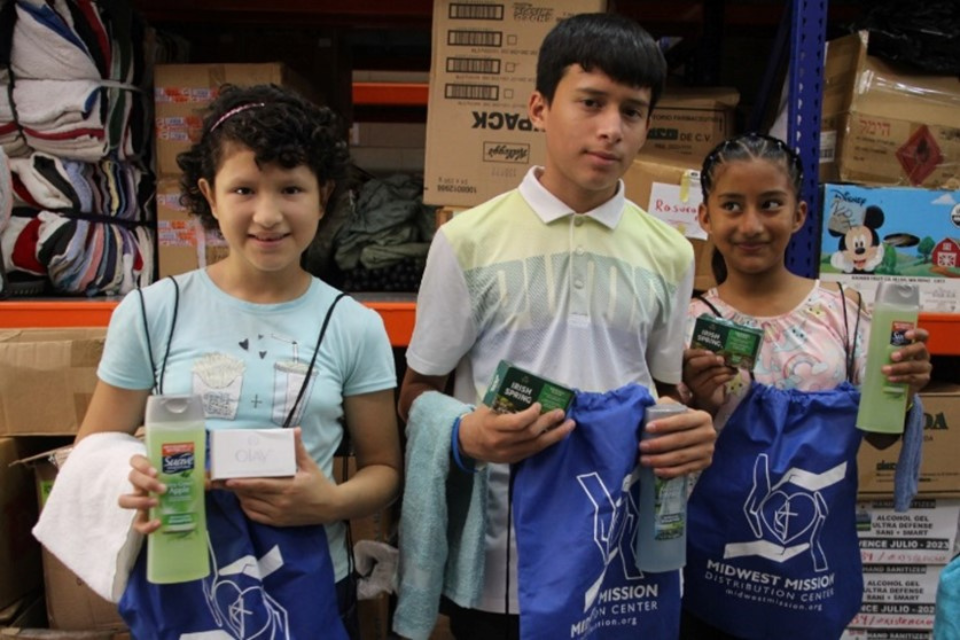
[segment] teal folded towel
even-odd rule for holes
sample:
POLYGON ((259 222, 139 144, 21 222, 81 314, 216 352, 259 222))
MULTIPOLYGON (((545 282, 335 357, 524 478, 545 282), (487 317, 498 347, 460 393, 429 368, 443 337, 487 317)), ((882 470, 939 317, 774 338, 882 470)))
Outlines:
POLYGON ((407 426, 406 472, 399 530, 399 568, 398 599, 393 621, 393 632, 412 640, 426 640, 430 635, 438 617, 441 594, 460 606, 471 608, 479 601, 483 579, 485 520, 488 471, 484 469, 476 473, 467 473, 451 464, 451 445, 453 424, 456 418, 471 411, 473 407, 438 392, 427 392, 418 397, 412 405, 407 426))

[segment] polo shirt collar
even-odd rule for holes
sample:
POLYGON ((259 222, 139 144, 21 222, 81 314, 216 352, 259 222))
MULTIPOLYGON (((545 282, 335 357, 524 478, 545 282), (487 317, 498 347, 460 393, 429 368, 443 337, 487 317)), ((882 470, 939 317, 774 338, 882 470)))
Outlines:
MULTIPOLYGON (((547 190, 540 182, 537 176, 542 173, 544 167, 534 166, 528 171, 519 187, 520 193, 541 220, 547 224, 575 213, 572 209, 547 190)), ((625 203, 624 186, 621 179, 615 194, 612 198, 593 210, 580 214, 592 218, 612 230, 616 227, 622 215, 625 203)))

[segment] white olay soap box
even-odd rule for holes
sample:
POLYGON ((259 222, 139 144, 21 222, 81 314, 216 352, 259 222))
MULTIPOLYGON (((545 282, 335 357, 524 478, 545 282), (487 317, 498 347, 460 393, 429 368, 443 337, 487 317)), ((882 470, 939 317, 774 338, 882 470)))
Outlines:
POLYGON ((224 429, 210 431, 210 466, 211 478, 215 480, 232 478, 293 476, 296 470, 294 429, 224 429))

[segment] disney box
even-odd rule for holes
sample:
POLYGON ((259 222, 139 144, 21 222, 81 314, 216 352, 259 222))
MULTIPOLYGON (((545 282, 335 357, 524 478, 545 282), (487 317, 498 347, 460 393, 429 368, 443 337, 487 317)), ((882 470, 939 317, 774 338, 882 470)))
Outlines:
POLYGON ((940 313, 960 313, 960 190, 936 190, 896 187, 868 187, 844 184, 826 184, 823 188, 820 278, 858 289, 868 307, 872 304, 878 284, 883 281, 909 282, 919 284, 922 311, 940 313))

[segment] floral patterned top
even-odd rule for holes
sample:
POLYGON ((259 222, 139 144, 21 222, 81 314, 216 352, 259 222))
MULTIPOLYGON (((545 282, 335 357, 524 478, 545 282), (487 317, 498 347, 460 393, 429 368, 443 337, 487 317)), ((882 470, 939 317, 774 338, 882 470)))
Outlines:
MULTIPOLYGON (((788 390, 816 391, 833 389, 848 379, 846 354, 852 349, 854 365, 850 382, 858 385, 864 373, 866 357, 866 338, 870 317, 861 309, 859 324, 857 302, 846 297, 838 290, 824 287, 818 280, 808 295, 793 311, 778 316, 758 317, 745 314, 719 299, 716 287, 703 294, 725 319, 763 330, 763 340, 753 373, 757 382, 788 390)), ((719 432, 750 386, 749 372, 741 369, 740 375, 727 385, 727 399, 715 418, 714 423, 719 432)), ((704 313, 716 315, 701 299, 693 299, 688 310, 687 343, 689 344, 696 318, 704 313)))

